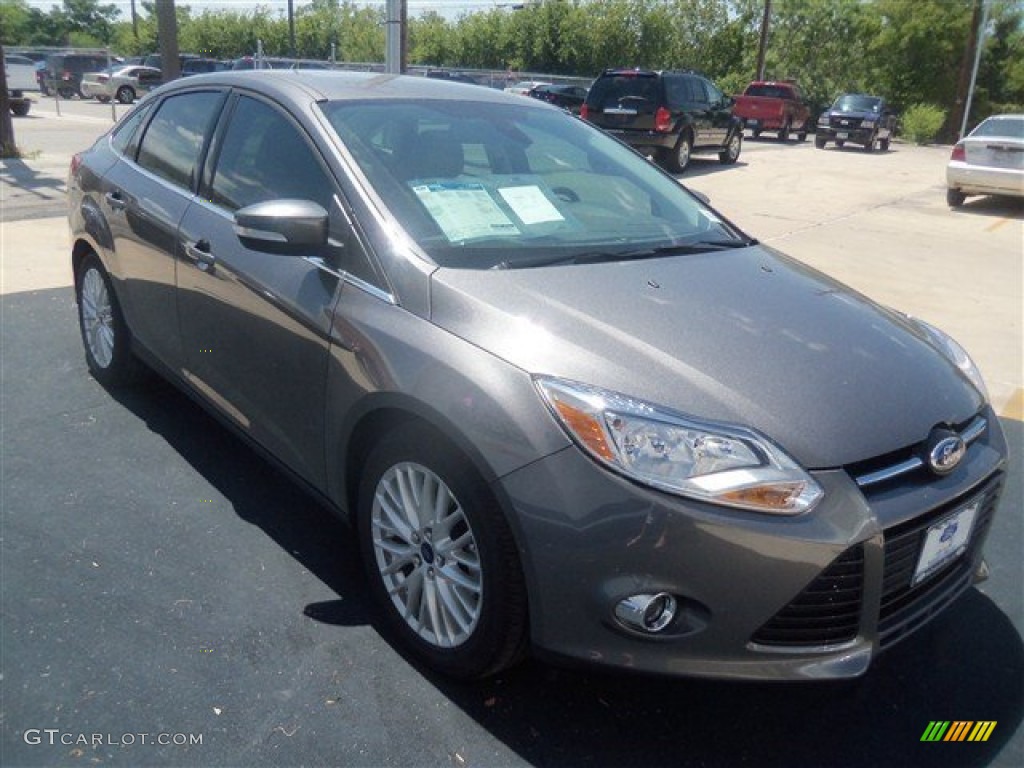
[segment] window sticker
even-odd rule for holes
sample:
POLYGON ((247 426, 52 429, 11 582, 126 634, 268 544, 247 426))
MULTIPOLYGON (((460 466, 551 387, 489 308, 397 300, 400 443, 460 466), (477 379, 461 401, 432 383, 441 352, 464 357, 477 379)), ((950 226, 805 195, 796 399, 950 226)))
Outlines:
POLYGON ((413 190, 448 239, 453 242, 496 236, 513 236, 521 234, 519 229, 501 209, 488 191, 480 183, 445 182, 413 185, 413 190))
POLYGON ((565 219, 537 185, 510 187, 498 189, 499 193, 515 214, 525 225, 564 221, 565 219))

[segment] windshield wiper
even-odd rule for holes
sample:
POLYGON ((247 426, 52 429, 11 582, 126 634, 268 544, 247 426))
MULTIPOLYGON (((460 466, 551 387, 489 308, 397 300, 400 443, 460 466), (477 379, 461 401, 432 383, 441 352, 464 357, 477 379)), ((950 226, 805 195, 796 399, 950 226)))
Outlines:
POLYGON ((524 258, 503 261, 495 265, 491 269, 517 269, 564 264, 589 264, 616 261, 626 261, 675 255, 689 255, 724 250, 749 247, 756 244, 756 240, 727 239, 729 240, 703 240, 690 243, 669 245, 626 251, 597 251, 578 254, 545 254, 531 258, 524 258))

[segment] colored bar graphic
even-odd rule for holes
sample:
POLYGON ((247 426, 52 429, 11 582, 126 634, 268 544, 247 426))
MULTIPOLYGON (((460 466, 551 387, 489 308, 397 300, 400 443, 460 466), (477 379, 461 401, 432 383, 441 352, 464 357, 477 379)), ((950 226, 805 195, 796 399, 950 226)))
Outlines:
POLYGON ((998 721, 979 721, 968 738, 969 741, 987 741, 991 735, 998 721))
POLYGON ((961 742, 966 741, 979 742, 988 741, 998 721, 930 721, 920 740, 924 742, 961 742))
POLYGON ((944 740, 945 741, 963 741, 966 737, 973 722, 969 721, 954 721, 944 740))
POLYGON ((920 741, 940 741, 951 723, 947 721, 931 721, 922 736, 920 741))

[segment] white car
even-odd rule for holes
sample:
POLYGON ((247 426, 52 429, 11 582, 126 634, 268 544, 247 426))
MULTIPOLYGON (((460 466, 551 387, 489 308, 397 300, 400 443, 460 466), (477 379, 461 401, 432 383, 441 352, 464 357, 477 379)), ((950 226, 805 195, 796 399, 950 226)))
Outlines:
POLYGON ((536 81, 528 80, 526 81, 521 81, 511 86, 504 88, 504 92, 522 95, 528 95, 533 88, 543 85, 550 85, 551 83, 544 81, 536 81))
POLYGON ((35 62, 28 58, 17 54, 5 54, 4 59, 5 72, 11 112, 18 116, 26 116, 30 110, 31 102, 25 94, 29 91, 38 91, 39 87, 35 75, 35 62))
POLYGON ((952 207, 960 207, 968 195, 991 195, 1024 197, 1024 114, 1004 114, 989 117, 982 122, 966 137, 960 140, 954 147, 947 168, 947 203, 952 207))
POLYGON ((115 65, 103 71, 83 74, 80 87, 81 93, 85 98, 95 98, 102 102, 109 102, 113 97, 123 104, 130 104, 139 96, 163 84, 161 69, 139 65, 115 65))

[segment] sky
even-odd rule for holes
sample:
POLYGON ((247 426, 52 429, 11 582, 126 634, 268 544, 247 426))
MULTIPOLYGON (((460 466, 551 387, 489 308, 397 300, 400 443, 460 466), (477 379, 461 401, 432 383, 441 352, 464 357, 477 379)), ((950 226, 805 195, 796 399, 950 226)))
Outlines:
MULTIPOLYGON (((410 16, 416 16, 428 10, 434 10, 449 18, 456 18, 465 13, 492 9, 496 7, 508 7, 523 0, 408 0, 408 11, 410 16)), ((176 5, 189 6, 194 12, 200 12, 204 9, 215 10, 250 10, 257 6, 263 6, 286 13, 287 7, 287 0, 215 0, 176 0, 176 5)), ((119 8, 123 19, 129 19, 131 4, 130 0, 101 0, 102 4, 113 4, 119 8)), ((53 7, 62 4, 53 0, 27 0, 29 6, 48 11, 53 7)), ((382 7, 386 6, 386 0, 356 0, 357 5, 382 7)), ((295 9, 308 4, 309 0, 294 0, 295 9)), ((141 0, 137 0, 136 6, 141 11, 141 0)))

